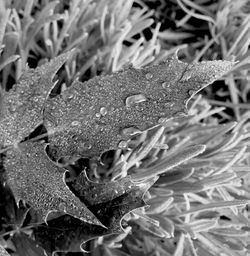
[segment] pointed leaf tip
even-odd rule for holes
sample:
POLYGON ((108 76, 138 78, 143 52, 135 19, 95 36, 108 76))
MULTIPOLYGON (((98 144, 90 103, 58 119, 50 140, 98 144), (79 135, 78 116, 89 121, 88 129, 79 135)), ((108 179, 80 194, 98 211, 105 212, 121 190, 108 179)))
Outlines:
POLYGON ((46 77, 51 81, 54 76, 56 73, 69 58, 73 55, 76 50, 74 49, 71 50, 66 52, 52 59, 46 63, 38 67, 38 68, 34 70, 41 75, 40 76, 44 78, 46 77))
POLYGON ((33 208, 39 212, 45 221, 47 220, 48 214, 52 211, 64 212, 75 217, 90 223, 103 226, 101 222, 90 211, 69 189, 65 183, 63 173, 65 173, 65 169, 58 167, 51 162, 45 154, 44 149, 44 144, 36 142, 31 143, 22 143, 19 149, 15 149, 8 151, 4 162, 4 166, 7 172, 7 181, 16 199, 22 199, 28 202, 33 208))
POLYGON ((45 249, 49 252, 58 251, 80 251, 79 249, 82 243, 87 241, 96 237, 124 232, 121 223, 124 216, 131 211, 146 205, 142 198, 144 193, 156 178, 138 183, 132 182, 129 176, 116 181, 111 181, 103 183, 97 183, 90 181, 87 177, 85 172, 82 172, 76 179, 71 181, 69 185, 74 192, 97 217, 100 221, 106 225, 106 229, 100 226, 93 225, 65 215, 48 221, 48 226, 44 225, 38 226, 34 231, 34 235, 37 241, 47 245, 45 249))
POLYGON ((216 60, 214 61, 205 61, 198 63, 193 63, 189 64, 182 77, 180 81, 180 83, 185 83, 188 81, 193 84, 193 88, 189 90, 190 97, 189 99, 198 92, 221 77, 227 73, 232 69, 236 62, 220 60, 216 60))
POLYGON ((62 95, 47 101, 44 115, 46 128, 50 131, 54 131, 53 136, 49 137, 55 160, 65 156, 78 158, 80 157, 99 158, 103 152, 111 149, 126 148, 128 140, 134 135, 158 125, 164 120, 186 112, 186 105, 191 96, 208 84, 212 82, 220 76, 229 71, 233 63, 226 61, 214 61, 189 64, 179 61, 178 58, 170 58, 160 64, 140 69, 131 68, 105 76, 96 77, 84 83, 76 82, 62 95))
POLYGON ((0 102, 1 109, 0 114, 1 119, 0 126, 0 145, 5 146, 15 145, 17 144, 31 133, 36 127, 42 123, 43 119, 43 110, 45 101, 47 98, 54 85, 52 79, 55 74, 64 63, 72 54, 74 49, 55 58, 49 62, 35 69, 29 69, 22 75, 17 84, 15 84, 11 90, 5 93, 4 97, 1 97, 0 102))
POLYGON ((10 256, 10 255, 0 244, 0 256, 10 256))

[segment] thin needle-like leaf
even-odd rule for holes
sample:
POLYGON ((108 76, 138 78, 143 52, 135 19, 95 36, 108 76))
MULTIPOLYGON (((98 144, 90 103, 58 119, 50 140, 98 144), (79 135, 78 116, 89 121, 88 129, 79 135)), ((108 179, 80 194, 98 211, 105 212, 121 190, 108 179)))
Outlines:
POLYGON ((196 214, 204 211, 217 210, 224 208, 232 207, 237 206, 244 206, 250 203, 250 200, 234 200, 230 201, 224 201, 218 202, 202 205, 198 207, 191 209, 190 210, 181 212, 178 216, 183 216, 187 214, 192 214, 196 213, 196 214))
POLYGON ((179 151, 176 153, 165 158, 157 164, 153 166, 143 170, 138 169, 138 172, 134 174, 131 176, 133 180, 139 180, 148 178, 156 176, 164 173, 171 169, 196 156, 200 154, 204 151, 206 147, 203 145, 197 145, 195 146, 191 146, 179 151))

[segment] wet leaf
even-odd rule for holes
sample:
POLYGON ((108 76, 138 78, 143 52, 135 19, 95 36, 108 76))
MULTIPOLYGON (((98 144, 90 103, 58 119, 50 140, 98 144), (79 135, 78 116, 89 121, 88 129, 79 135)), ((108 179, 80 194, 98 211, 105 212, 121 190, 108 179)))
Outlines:
MULTIPOLYGON (((186 106, 188 101, 193 94, 225 73, 229 71, 234 63, 225 61, 216 61, 191 64, 183 63, 175 56, 157 65, 141 69, 130 68, 107 76, 96 77, 84 83, 76 81, 63 93, 53 98, 47 98, 54 85, 51 79, 71 54, 70 51, 56 58, 50 62, 34 70, 28 69, 10 91, 0 94, 0 145, 5 148, 4 168, 6 172, 7 181, 18 204, 20 199, 28 202, 30 206, 38 212, 47 223, 32 226, 36 241, 49 253, 56 251, 79 251, 82 243, 98 236, 123 232, 121 223, 125 214, 137 208, 144 206, 143 195, 148 188, 156 181, 155 176, 164 173, 168 169, 172 168, 204 151, 205 147, 201 145, 192 146, 183 150, 181 156, 171 156, 171 161, 161 160, 154 173, 150 172, 135 173, 133 179, 129 177, 116 181, 104 183, 95 183, 89 180, 84 171, 77 179, 65 184, 65 169, 58 166, 49 159, 44 151, 45 143, 29 141, 21 143, 39 124, 44 124, 49 134, 49 152, 53 160, 58 160, 62 157, 75 158, 86 157, 98 160, 103 152, 111 149, 126 148, 128 140, 134 135, 164 123, 168 119, 177 116, 181 113, 186 113, 186 106), (138 183, 131 182, 138 179, 138 183)), ((21 231, 13 235, 13 240, 17 248, 26 255, 39 255, 36 243, 23 233, 21 229, 27 214, 20 209, 21 216, 6 216, 6 221, 9 217, 18 220, 15 224, 21 231), (30 248, 26 253, 26 246, 30 248)), ((210 204, 203 208, 195 208, 181 215, 221 207, 216 204, 210 204)), ((177 193, 190 190, 190 184, 182 181, 181 186, 172 189, 177 193)), ((173 231, 167 223, 171 232, 163 230, 157 235, 164 236, 169 236, 173 231)), ((144 147, 140 157, 151 148, 144 147)), ((243 206, 246 202, 240 201, 235 203, 243 206)), ((223 207, 231 207, 227 202, 223 207)), ((157 232, 148 228, 151 233, 157 232)))
MULTIPOLYGON (((80 175, 76 178, 70 182, 68 184, 74 193, 88 206, 94 205, 107 202, 124 194, 131 191, 135 190, 137 191, 140 187, 144 187, 146 185, 143 183, 133 183, 130 178, 130 176, 121 179, 116 181, 110 181, 102 183, 97 183, 90 181, 87 176, 85 171, 82 171, 80 175)), ((156 180, 154 177, 152 181, 156 180)))
POLYGON ((154 127, 170 118, 186 112, 186 105, 191 96, 204 87, 231 69, 233 63, 226 61, 214 61, 191 64, 183 63, 175 56, 159 64, 142 69, 135 69, 131 67, 125 70, 105 76, 96 77, 84 83, 76 82, 67 90, 61 95, 55 98, 47 100, 44 115, 45 125, 49 132, 54 134, 50 137, 51 149, 51 153, 56 160, 62 157, 80 157, 99 158, 102 153, 107 150, 127 147, 127 142, 133 135, 154 127))
POLYGON ((107 228, 80 221, 79 219, 66 215, 48 221, 48 225, 45 224, 41 225, 34 229, 34 233, 36 240, 46 251, 51 253, 54 251, 68 251, 75 252, 80 251, 80 247, 84 251, 82 244, 87 241, 96 237, 110 234, 123 232, 121 225, 121 221, 125 214, 136 208, 143 207, 145 204, 142 198, 144 194, 155 181, 155 179, 139 184, 135 184, 127 177, 119 181, 109 182, 111 183, 105 185, 108 190, 104 191, 104 184, 90 183, 84 172, 78 184, 70 184, 75 188, 75 192, 79 195, 80 199, 87 205, 90 210, 107 228), (92 197, 97 193, 101 198, 102 196, 101 191, 105 192, 101 200, 97 197, 92 197), (82 188, 78 185, 83 184, 82 188), (109 189, 108 186, 115 189, 109 189))
POLYGON ((0 126, 0 145, 4 146, 15 145, 17 144, 32 132, 38 125, 42 123, 43 119, 42 112, 43 114, 44 103, 54 85, 52 79, 59 69, 69 57, 72 52, 68 52, 63 54, 49 62, 35 69, 27 69, 23 74, 17 84, 15 84, 11 90, 5 93, 0 102, 1 107, 2 107, 0 115, 1 119, 0 126))
POLYGON ((69 184, 75 194, 70 191, 64 180, 65 169, 56 166, 45 154, 44 148, 46 144, 38 142, 27 142, 19 145, 19 148, 8 151, 4 163, 8 175, 8 183, 14 194, 16 199, 24 199, 47 220, 48 225, 44 223, 34 228, 36 239, 42 247, 51 253, 56 250, 60 250, 79 251, 82 243, 90 239, 107 234, 119 233, 123 231, 121 225, 121 221, 125 214, 134 209, 144 206, 143 196, 149 187, 155 182, 156 178, 140 183, 133 183, 128 176, 118 181, 112 181, 98 184, 93 182, 88 179, 84 171, 75 180, 71 180, 69 184), (58 211, 62 213, 61 217, 53 219, 46 216, 52 211, 58 211), (64 210, 67 215, 62 215, 64 210))
POLYGON ((66 170, 55 165, 49 160, 45 153, 44 148, 45 145, 38 142, 29 142, 20 144, 19 148, 16 148, 8 151, 4 162, 4 166, 7 172, 8 183, 15 197, 17 202, 21 199, 26 201, 35 209, 40 213, 45 221, 51 211, 63 211, 85 221, 99 225, 102 225, 91 212, 87 208, 68 188, 64 181, 64 175, 66 170))
POLYGON ((0 244, 0 256, 10 256, 10 255, 0 244))

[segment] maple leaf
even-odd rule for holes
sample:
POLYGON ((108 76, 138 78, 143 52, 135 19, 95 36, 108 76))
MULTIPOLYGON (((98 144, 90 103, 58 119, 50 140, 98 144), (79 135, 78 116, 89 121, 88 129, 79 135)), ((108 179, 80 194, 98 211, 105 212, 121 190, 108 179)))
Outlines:
POLYGON ((230 70, 234 63, 227 61, 212 61, 190 64, 184 63, 178 60, 177 55, 159 64, 141 69, 128 68, 110 75, 95 77, 86 82, 82 83, 78 81, 74 82, 63 94, 52 99, 48 99, 46 103, 44 115, 44 123, 49 133, 55 132, 49 137, 50 145, 50 154, 56 161, 62 157, 85 157, 98 159, 104 151, 120 148, 126 148, 127 142, 133 135, 154 127, 166 119, 173 117, 181 113, 186 113, 186 105, 191 96, 222 75, 230 70))
POLYGON ((65 169, 59 167, 52 163, 46 155, 44 148, 44 144, 37 142, 27 142, 19 145, 19 147, 8 150, 4 162, 4 166, 7 173, 7 177, 8 183, 14 195, 17 202, 22 199, 28 202, 32 207, 38 211, 46 222, 48 214, 52 211, 57 211, 66 212, 71 215, 90 223, 103 226, 93 214, 88 209, 68 188, 64 181, 64 175, 66 171, 65 169))
MULTIPOLYGON (((51 210, 55 210, 62 211, 60 204, 64 203, 66 206, 66 212, 70 215, 71 209, 72 203, 72 198, 74 199, 73 203, 78 205, 74 194, 81 199, 80 203, 82 208, 78 210, 80 215, 73 217, 68 215, 64 215, 58 218, 47 220, 47 224, 43 224, 37 225, 33 228, 36 242, 49 253, 56 251, 79 251, 82 243, 99 236, 123 232, 121 225, 121 221, 125 214, 136 208, 145 206, 143 199, 143 195, 156 180, 155 178, 139 183, 135 183, 130 180, 130 177, 126 177, 118 181, 107 182, 101 184, 90 181, 87 177, 84 171, 69 183, 70 187, 74 193, 73 195, 67 188, 67 185, 62 180, 62 175, 66 170, 55 165, 48 159, 44 152, 45 143, 33 142, 27 142, 19 145, 19 149, 13 149, 8 151, 4 163, 8 176, 8 183, 16 198, 20 197, 30 203, 33 208, 39 213, 46 217, 51 210), (82 221, 81 218, 90 212, 99 221, 82 221), (63 194, 69 191, 71 195, 67 194, 66 201, 63 194)), ((25 244, 31 243, 31 252, 35 248, 32 241, 22 234, 14 237, 15 242, 23 251, 24 249, 19 242, 24 240, 25 244)), ((16 210, 19 214, 15 218, 16 225, 22 225, 26 209, 22 211, 20 207, 16 210)))
POLYGON ((70 51, 64 54, 63 54, 51 61, 35 69, 27 69, 23 74, 19 80, 10 91, 4 93, 0 93, 0 104, 1 108, 0 117, 0 146, 4 147, 14 145, 16 145, 33 131, 37 126, 43 122, 43 113, 44 103, 54 85, 52 79, 56 73, 73 52, 70 51))
MULTIPOLYGON (((84 83, 76 81, 66 91, 54 98, 48 98, 49 94, 53 87, 52 77, 71 54, 71 51, 34 70, 28 69, 14 87, 2 97, 2 92, 0 98, 0 103, 2 107, 0 115, 0 147, 8 147, 4 161, 4 167, 6 171, 7 181, 18 203, 21 198, 28 202, 42 217, 48 223, 40 225, 34 230, 37 241, 41 243, 44 248, 51 253, 56 250, 78 250, 81 244, 93 237, 122 231, 121 221, 125 214, 136 208, 144 206, 143 195, 145 191, 155 180, 135 185, 128 176, 120 181, 98 184, 89 181, 84 171, 74 182, 69 183, 72 192, 64 181, 66 170, 58 166, 49 159, 44 150, 45 144, 31 141, 20 143, 40 124, 44 123, 49 135, 49 152, 55 161, 65 156, 71 158, 87 157, 98 160, 103 152, 112 149, 125 148, 127 142, 134 134, 143 132, 156 126, 166 119, 176 116, 180 112, 185 113, 187 102, 193 94, 225 73, 232 67, 233 63, 226 61, 215 61, 192 64, 183 63, 175 56, 157 65, 141 69, 130 68, 107 76, 96 77, 84 83), (65 214, 52 220, 46 218, 54 211, 65 214)), ((29 243, 26 237, 18 237, 19 241, 24 241, 29 243)))
POLYGON ((145 192, 150 188, 157 178, 155 178, 139 183, 135 183, 130 180, 130 177, 126 177, 120 180, 103 183, 100 184, 92 182, 88 179, 85 172, 82 172, 76 179, 70 182, 70 186, 74 192, 105 226, 106 229, 100 226, 82 222, 80 220, 67 215, 48 221, 48 225, 41 225, 35 228, 34 229, 34 235, 37 242, 50 253, 57 251, 67 251, 76 252, 84 249, 82 247, 83 243, 96 237, 111 234, 124 232, 121 226, 121 221, 125 214, 137 208, 145 206, 145 203, 142 198, 145 192))
POLYGON ((10 256, 10 255, 0 244, 0 255, 3 256, 10 256))

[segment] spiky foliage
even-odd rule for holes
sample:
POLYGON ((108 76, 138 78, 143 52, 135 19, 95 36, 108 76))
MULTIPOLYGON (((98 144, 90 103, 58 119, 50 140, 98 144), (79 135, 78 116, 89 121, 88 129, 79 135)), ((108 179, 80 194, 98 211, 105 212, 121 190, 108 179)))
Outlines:
MULTIPOLYGON (((123 234, 101 237, 86 244, 86 250, 91 249, 93 255, 233 255, 247 255, 250 250, 249 239, 249 214, 247 206, 249 197, 249 111, 248 97, 249 27, 249 14, 248 1, 207 1, 195 0, 159 1, 158 8, 150 10, 151 1, 92 1, 27 1, 8 1, 0 1, 0 61, 1 81, 0 106, 5 93, 18 80, 27 64, 32 67, 75 47, 78 51, 77 58, 73 57, 58 74, 58 79, 55 94, 69 86, 74 79, 86 80, 98 74, 119 70, 131 62, 136 68, 157 62, 179 49, 181 57, 190 63, 194 60, 219 59, 235 60, 239 62, 229 76, 206 90, 206 98, 196 97, 188 108, 191 117, 175 119, 164 123, 162 127, 142 134, 130 141, 127 150, 123 149, 104 155, 101 164, 94 162, 83 160, 70 167, 75 177, 79 169, 88 168, 89 176, 96 181, 111 180, 116 181, 130 174, 135 180, 160 175, 159 179, 147 194, 146 202, 151 206, 142 210, 136 210, 127 215, 125 219, 129 225, 123 234), (194 149, 197 144, 207 145, 206 151, 197 156, 194 149), (150 40, 146 32, 150 32, 150 40)), ((1 202, 1 246, 18 255, 41 255, 42 251, 34 242, 37 218, 33 212, 20 204, 17 210, 9 190, 4 186, 2 196, 9 202, 7 206, 1 202), (6 223, 6 216, 11 216, 11 222, 6 223)), ((68 177, 67 183, 73 191, 72 177, 68 177)), ((33 140, 41 131, 33 135, 33 140)))

